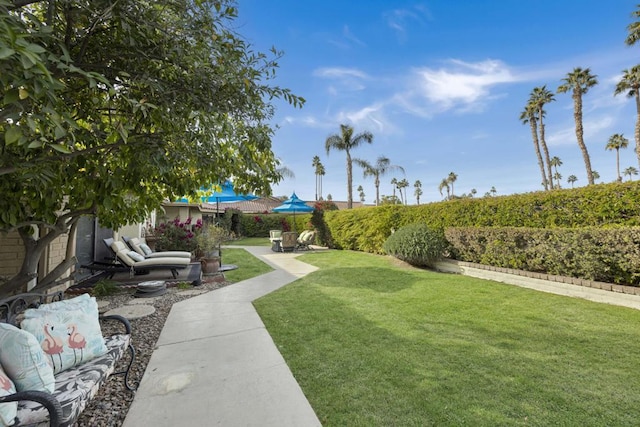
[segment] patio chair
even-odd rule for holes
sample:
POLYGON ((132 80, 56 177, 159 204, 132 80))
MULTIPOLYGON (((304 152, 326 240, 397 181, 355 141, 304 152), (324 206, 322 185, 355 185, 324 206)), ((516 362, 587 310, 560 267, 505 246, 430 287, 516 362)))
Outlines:
POLYGON ((280 244, 282 252, 291 252, 295 250, 297 243, 297 234, 294 232, 282 232, 282 239, 280 244))
POLYGON ((148 259, 149 258, 172 257, 183 258, 187 258, 191 259, 191 252, 185 251, 160 251, 154 252, 144 243, 140 239, 136 237, 131 238, 123 236, 122 235, 122 239, 129 248, 134 251, 148 259))
POLYGON ((297 249, 301 249, 306 250, 310 249, 309 245, 314 243, 315 241, 316 232, 313 230, 305 230, 298 236, 297 241, 297 249))
MULTIPOLYGON (((146 259, 141 255, 127 247, 123 242, 115 241, 111 238, 103 239, 106 246, 111 250, 115 257, 116 262, 125 267, 125 271, 129 270, 131 275, 143 273, 153 269, 156 270, 161 269, 170 270, 174 280, 178 275, 178 270, 187 268, 190 264, 190 258, 178 257, 164 257, 150 258, 146 259)), ((111 268, 105 268, 105 271, 113 271, 115 266, 111 263, 111 268)), ((93 263, 91 268, 99 270, 97 263, 93 263)))
POLYGON ((270 230, 270 235, 269 239, 271 243, 271 247, 272 251, 278 252, 281 251, 282 231, 280 230, 270 230))

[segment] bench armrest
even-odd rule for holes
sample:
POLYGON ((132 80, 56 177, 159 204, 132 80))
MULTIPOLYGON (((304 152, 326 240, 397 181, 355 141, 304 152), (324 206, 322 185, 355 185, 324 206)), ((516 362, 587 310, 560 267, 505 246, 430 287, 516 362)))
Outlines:
POLYGON ((121 322, 125 329, 126 333, 126 334, 131 335, 131 326, 129 320, 124 317, 120 315, 112 314, 114 315, 106 315, 100 316, 100 320, 114 321, 121 322))
POLYGON ((17 392, 13 394, 4 396, 0 396, 0 403, 19 401, 34 401, 44 406, 49 413, 50 426, 59 426, 62 419, 62 409, 60 404, 54 395, 46 392, 29 390, 31 391, 27 391, 17 392))

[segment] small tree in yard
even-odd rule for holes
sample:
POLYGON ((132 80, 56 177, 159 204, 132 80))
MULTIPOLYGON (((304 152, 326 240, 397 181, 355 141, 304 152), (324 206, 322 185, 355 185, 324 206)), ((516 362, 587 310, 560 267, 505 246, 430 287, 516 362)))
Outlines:
MULTIPOLYGON (((65 234, 72 240, 77 222, 83 215, 98 215, 103 226, 114 227, 141 220, 164 200, 192 194, 201 186, 233 177, 236 190, 269 194, 271 183, 279 181, 278 162, 271 149, 272 129, 268 123, 275 107, 268 100, 279 97, 298 107, 305 101, 284 89, 264 83, 273 76, 281 53, 273 50, 270 56, 256 52, 238 35, 228 29, 237 12, 231 0, 161 0, 153 2, 96 0, 91 2, 42 0, 15 2, 0 0, 0 150, 0 232, 18 232, 25 247, 25 258, 19 273, 0 285, 0 295, 23 290, 28 280, 35 276, 41 255, 52 241, 65 234)), ((37 290, 49 289, 76 261, 69 256, 47 276, 38 278, 37 290)))

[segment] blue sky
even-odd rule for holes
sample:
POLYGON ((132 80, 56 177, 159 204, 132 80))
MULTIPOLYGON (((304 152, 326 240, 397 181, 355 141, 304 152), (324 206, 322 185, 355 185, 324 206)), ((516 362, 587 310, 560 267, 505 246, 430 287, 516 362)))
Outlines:
MULTIPOLYGON (((409 203, 414 205, 413 182, 421 180, 423 193, 420 203, 442 200, 437 185, 452 171, 459 176, 453 187, 457 195, 476 189, 479 197, 494 187, 500 195, 542 190, 541 179, 529 128, 518 119, 534 87, 545 85, 554 92, 574 67, 590 68, 600 82, 583 97, 584 135, 593 168, 601 175, 600 183, 616 180, 615 152, 603 149, 611 135, 623 132, 630 146, 620 154, 621 170, 631 165, 640 169, 634 154, 635 105, 631 98, 612 95, 623 70, 640 63, 640 45, 628 47, 624 42, 638 0, 516 0, 358 1, 240 0, 236 29, 256 50, 265 51, 273 46, 284 52, 274 83, 288 88, 308 101, 301 110, 280 102, 272 124, 279 126, 273 139, 273 152, 296 174, 273 187, 274 196, 287 195, 294 191, 304 200, 315 199, 315 177, 311 159, 318 154, 327 172, 323 179, 323 195, 331 194, 334 200, 347 200, 345 153, 338 151, 325 152, 325 138, 340 131, 340 124, 353 125, 355 132, 370 131, 375 140, 352 151, 352 156, 374 163, 381 154, 406 170, 381 177, 381 195, 392 195, 391 178, 409 180, 409 203)), ((576 175, 575 187, 587 185, 585 165, 575 139, 572 96, 568 93, 555 95, 556 101, 546 106, 546 131, 550 154, 562 160, 563 187, 570 187, 565 178, 576 175)), ((362 178, 362 170, 354 164, 354 200, 358 200, 356 187, 363 185, 367 203, 375 202, 374 180, 362 178)))

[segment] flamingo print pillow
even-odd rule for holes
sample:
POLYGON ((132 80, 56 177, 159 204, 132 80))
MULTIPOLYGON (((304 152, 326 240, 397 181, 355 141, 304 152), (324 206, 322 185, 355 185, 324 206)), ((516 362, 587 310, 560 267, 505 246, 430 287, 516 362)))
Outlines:
POLYGON ((0 322, 0 363, 18 391, 32 390, 53 392, 55 388, 55 380, 52 368, 47 362, 43 351, 35 337, 29 333, 9 324, 0 322))
MULTIPOLYGON (((17 415, 17 402, 9 402, 0 404, 0 426, 9 426, 13 424, 17 415)), ((5 396, 13 394, 16 390, 14 384, 0 366, 0 396, 5 396)))
POLYGON ((22 329, 29 332, 35 336, 53 370, 57 373, 105 354, 107 350, 101 331, 97 311, 97 303, 94 310, 91 304, 80 306, 76 309, 49 309, 45 308, 29 309, 25 311, 25 317, 21 324, 22 329))

